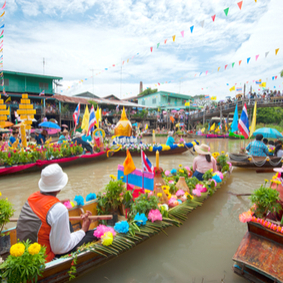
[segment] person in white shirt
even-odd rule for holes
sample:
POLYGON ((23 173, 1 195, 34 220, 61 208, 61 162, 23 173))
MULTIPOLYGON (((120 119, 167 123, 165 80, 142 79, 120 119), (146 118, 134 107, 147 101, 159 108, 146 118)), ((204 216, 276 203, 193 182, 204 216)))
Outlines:
POLYGON ((66 254, 76 251, 77 248, 83 244, 97 240, 93 235, 93 231, 89 231, 90 219, 87 217, 91 215, 89 211, 81 215, 82 223, 82 229, 75 232, 74 233, 70 224, 68 210, 58 198, 56 197, 67 184, 68 180, 67 174, 63 172, 61 167, 57 164, 52 164, 43 169, 41 173, 41 178, 38 183, 40 191, 32 194, 28 199, 21 211, 17 225, 17 238, 21 241, 25 241, 28 239, 32 242, 37 242, 46 248, 47 262, 51 261, 56 255, 60 256, 66 254))

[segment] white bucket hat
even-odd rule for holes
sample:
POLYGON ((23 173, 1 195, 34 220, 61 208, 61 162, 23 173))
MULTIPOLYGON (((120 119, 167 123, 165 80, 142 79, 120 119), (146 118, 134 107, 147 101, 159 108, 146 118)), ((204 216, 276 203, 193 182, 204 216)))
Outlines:
POLYGON ((57 164, 51 164, 42 170, 41 174, 41 178, 39 181, 38 185, 40 189, 41 192, 45 192, 46 193, 59 191, 63 189, 66 185, 68 181, 68 177, 66 173, 64 173, 61 167, 57 164))

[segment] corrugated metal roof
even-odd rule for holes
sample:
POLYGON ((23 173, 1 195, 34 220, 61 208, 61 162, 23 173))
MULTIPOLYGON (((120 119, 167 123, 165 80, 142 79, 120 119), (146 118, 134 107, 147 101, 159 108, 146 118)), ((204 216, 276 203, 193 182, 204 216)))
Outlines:
POLYGON ((19 72, 11 71, 7 71, 5 70, 3 71, 4 75, 7 74, 22 76, 38 77, 48 79, 55 79, 60 80, 64 78, 62 77, 53 76, 43 75, 28 73, 19 72))

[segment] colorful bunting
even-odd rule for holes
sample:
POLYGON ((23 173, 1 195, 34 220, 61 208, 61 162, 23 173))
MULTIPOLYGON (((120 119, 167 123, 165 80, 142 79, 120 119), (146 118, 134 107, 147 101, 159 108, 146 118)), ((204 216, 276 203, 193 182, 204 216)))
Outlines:
POLYGON ((219 71, 221 67, 218 67, 218 71, 219 71))
POLYGON ((216 15, 213 15, 212 17, 213 23, 215 20, 216 15))
MULTIPOLYGON (((181 34, 183 38, 184 36, 184 31, 181 31, 181 34)), ((174 41, 174 40, 173 39, 173 41, 174 41)))
POLYGON ((242 61, 242 60, 240 60, 239 63, 240 66, 242 61))
POLYGON ((153 51, 153 47, 150 47, 150 51, 152 52, 153 51))
POLYGON ((265 53, 265 58, 268 56, 269 52, 270 51, 266 52, 265 53))
POLYGON ((209 71, 206 71, 206 76, 208 72, 209 71))
POLYGON ((248 64, 251 58, 250 56, 248 59, 247 57, 247 64, 248 64))
POLYGON ((204 20, 200 22, 200 24, 202 27, 203 28, 204 27, 204 23, 205 21, 204 20))
POLYGON ((275 49, 275 55, 277 55, 279 50, 279 48, 275 49))
POLYGON ((194 26, 192 26, 190 27, 191 33, 193 33, 194 26))
POLYGON ((257 60, 259 56, 260 55, 256 55, 255 58, 256 62, 257 60))
POLYGON ((4 16, 5 12, 5 10, 0 16, 0 17, 4 16))
POLYGON ((172 36, 173 40, 174 43, 175 41, 176 35, 172 36))
POLYGON ((229 7, 225 9, 224 8, 224 12, 227 17, 229 11, 229 7))
POLYGON ((237 3, 240 10, 241 10, 243 1, 241 1, 237 3))
POLYGON ((235 86, 234 86, 230 88, 230 92, 233 91, 235 91, 235 86))
POLYGON ((159 47, 160 43, 157 44, 157 50, 159 47))
POLYGON ((225 65, 225 71, 226 69, 228 65, 225 65))
POLYGON ((234 67, 235 63, 234 61, 232 64, 232 69, 234 67))
POLYGON ((4 9, 6 5, 6 0, 5 2, 1 9, 4 9))
POLYGON ((164 42, 165 45, 167 43, 167 39, 165 39, 164 42))

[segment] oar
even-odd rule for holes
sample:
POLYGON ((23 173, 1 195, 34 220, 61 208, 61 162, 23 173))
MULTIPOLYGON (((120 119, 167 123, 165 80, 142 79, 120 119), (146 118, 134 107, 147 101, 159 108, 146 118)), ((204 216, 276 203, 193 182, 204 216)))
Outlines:
POLYGON ((188 148, 184 143, 185 146, 194 157, 194 153, 189 149, 191 148, 188 148))
MULTIPOLYGON (((113 219, 113 215, 101 215, 97 216, 88 216, 89 219, 93 221, 102 220, 108 220, 113 219)), ((80 216, 69 216, 69 220, 82 220, 80 216)), ((12 222, 17 222, 18 220, 18 218, 10 218, 9 221, 12 222)))
POLYGON ((240 196, 251 196, 251 193, 247 194, 247 193, 242 194, 238 194, 228 191, 229 194, 239 197, 240 196))

